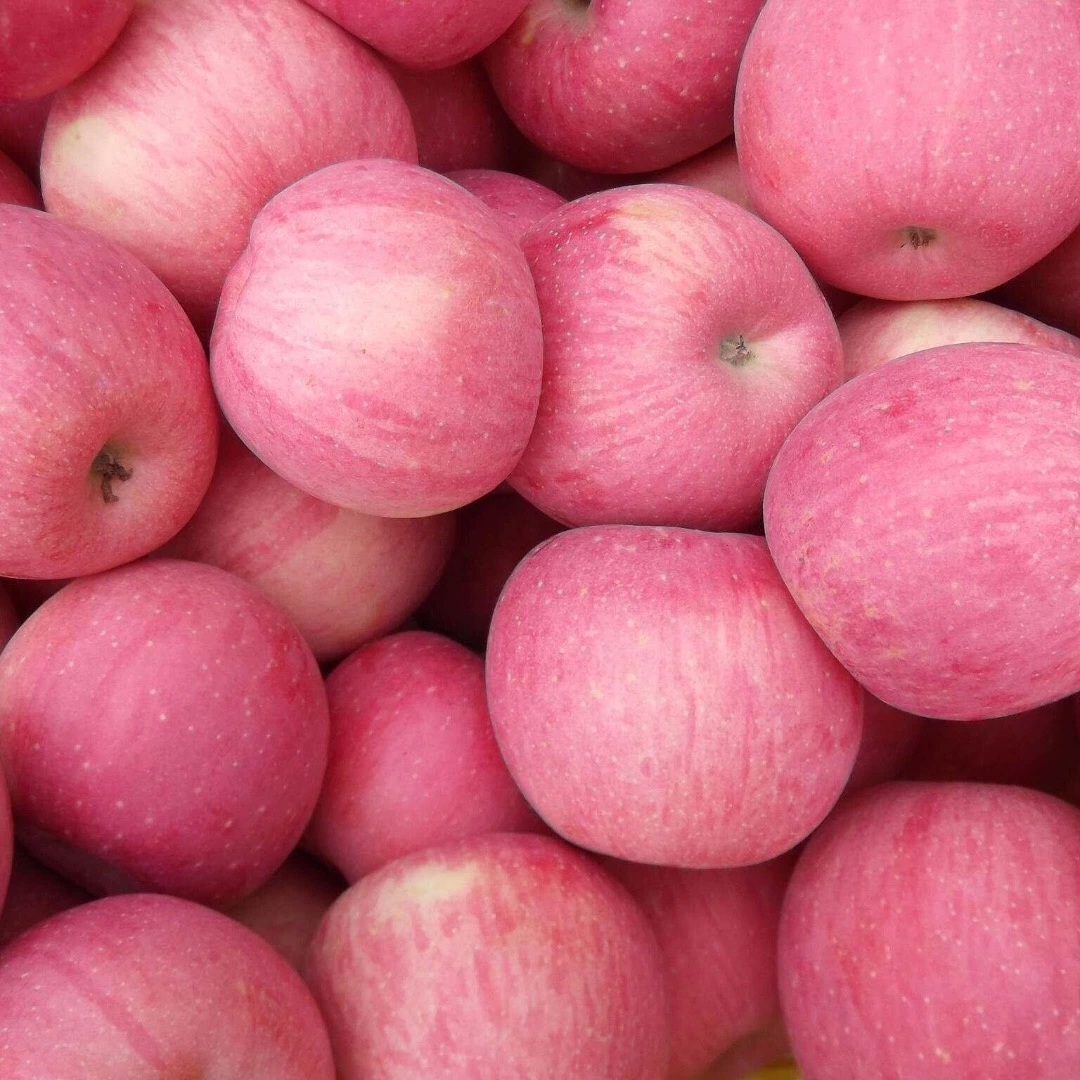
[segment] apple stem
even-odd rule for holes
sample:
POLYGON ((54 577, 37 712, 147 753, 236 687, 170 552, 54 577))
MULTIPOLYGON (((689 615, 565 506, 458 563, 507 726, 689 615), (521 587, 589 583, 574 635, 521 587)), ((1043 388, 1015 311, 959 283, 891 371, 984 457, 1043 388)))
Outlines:
POLYGON ((101 476, 101 490, 104 503, 110 503, 119 501, 119 497, 113 490, 112 485, 114 480, 124 482, 130 479, 133 474, 132 470, 124 467, 118 459, 110 452, 102 449, 95 458, 91 467, 91 472, 101 476))

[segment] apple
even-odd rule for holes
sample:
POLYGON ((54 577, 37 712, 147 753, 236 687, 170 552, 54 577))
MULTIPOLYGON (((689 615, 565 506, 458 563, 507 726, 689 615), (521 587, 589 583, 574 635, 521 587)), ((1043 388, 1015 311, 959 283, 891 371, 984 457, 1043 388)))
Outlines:
POLYGON ((844 351, 845 377, 851 378, 899 356, 940 346, 979 341, 988 342, 998 341, 1024 343, 1054 349, 1080 357, 1080 339, 1022 314, 981 299, 963 298, 942 300, 897 302, 868 299, 861 300, 842 314, 837 320, 844 351))
POLYGON ((523 139, 514 163, 514 172, 533 180, 554 191, 567 200, 573 200, 586 195, 634 183, 647 182, 648 174, 611 174, 582 169, 562 161, 523 139))
POLYGON ((763 0, 725 0, 722 15, 711 0, 529 0, 516 23, 483 55, 492 83, 509 116, 528 139, 559 159, 582 168, 609 173, 640 173, 674 164, 723 140, 732 133, 735 86, 741 52, 763 0))
POLYGON ((854 1077, 978 1078, 982 1080, 1049 1080, 1080 1075, 1080 948, 1080 811, 1042 793, 1005 785, 893 782, 847 798, 809 842, 793 874, 784 903, 779 935, 779 979, 785 1019, 795 1056, 806 1080, 850 1080, 854 1077))
POLYGON ((425 627, 435 630, 479 651, 485 648, 492 615, 502 588, 521 559, 534 547, 564 528, 512 491, 495 491, 458 511, 454 544, 442 575, 419 609, 419 617, 425 627))
POLYGON ((38 179, 41 148, 48 115, 54 95, 50 94, 42 97, 16 102, 0 102, 0 151, 6 153, 34 182, 38 179))
POLYGON ((307 846, 353 882, 401 856, 446 842, 492 832, 540 831, 544 828, 509 776, 492 733, 485 692, 483 660, 460 644, 428 631, 406 631, 372 642, 341 662, 327 678, 331 726, 329 763, 319 800, 306 833, 307 846))
POLYGON ((417 0, 391 5, 372 3, 367 0, 307 0, 311 5, 390 58, 410 68, 423 69, 445 69, 477 55, 504 33, 524 7, 527 0, 417 0))
POLYGON ((405 102, 387 70, 373 53, 300 0, 171 0, 167 3, 140 3, 117 43, 101 63, 57 95, 48 120, 40 174, 47 209, 59 217, 102 233, 137 254, 175 293, 202 334, 208 334, 224 277, 244 248, 253 219, 269 197, 306 173, 333 162, 366 156, 416 158, 415 138, 405 102))
POLYGON ((443 1080, 494 1080, 506 1077, 578 1077, 593 1080, 663 1080, 668 1053, 663 976, 658 945, 644 915, 623 888, 582 853, 552 838, 508 834, 479 837, 410 855, 367 876, 342 894, 325 916, 310 950, 310 980, 329 1026, 340 1080, 436 1076, 443 1080))
POLYGON ((417 519, 375 517, 332 506, 298 490, 262 464, 224 424, 216 468, 208 491, 194 516, 178 535, 158 550, 159 555, 208 563, 223 568, 251 583, 276 604, 300 630, 320 662, 338 659, 361 645, 398 627, 417 607, 435 583, 449 555, 455 532, 452 514, 417 519))
POLYGON ((483 169, 451 170, 448 177, 477 197, 494 212, 519 242, 529 229, 548 214, 565 204, 567 199, 541 184, 526 177, 497 170, 483 169))
POLYGON ((20 845, 15 845, 12 854, 10 879, 0 915, 0 949, 27 930, 53 915, 92 900, 92 895, 46 867, 31 856, 20 845))
POLYGON ((902 711, 947 719, 980 719, 1018 712, 1065 697, 1080 688, 1080 624, 1074 616, 1075 583, 1080 577, 1080 534, 1076 529, 1076 493, 1080 488, 1080 363, 1064 353, 1016 343, 971 343, 940 347, 902 357, 849 381, 804 418, 782 447, 771 469, 764 501, 765 531, 774 560, 795 601, 833 653, 868 691, 902 711))
MULTIPOLYGON (((623 884, 642 907, 660 943, 667 992, 671 1052, 666 1080, 693 1080, 745 1042, 775 1030, 781 1018, 776 975, 776 946, 781 903, 794 860, 786 857, 752 866, 727 870, 695 871, 606 860, 603 865, 623 884)), ((763 1064, 778 1056, 770 1044, 763 1064)))
POLYGON ((992 298, 1071 333, 1080 335, 1080 229, 1076 229, 1045 257, 1003 285, 992 293, 992 298))
POLYGON ((844 792, 849 793, 896 778, 903 772, 920 742, 924 728, 932 723, 924 718, 893 708, 870 694, 865 694, 863 731, 858 753, 844 792))
POLYGON ((34 856, 92 892, 163 891, 214 904, 230 903, 264 883, 295 847, 315 805, 326 764, 329 724, 325 691, 318 666, 298 631, 254 588, 217 567, 155 558, 75 581, 38 608, 0 654, 0 756, 10 789, 20 840, 34 856))
POLYGON ((1070 5, 1051 5, 1034 18, 1028 0, 1002 0, 974 14, 964 0, 917 4, 871 0, 768 0, 750 34, 739 71, 734 123, 740 162, 753 204, 800 252, 816 276, 853 293, 894 301, 962 297, 1001 284, 1052 250, 1080 223, 1080 21, 1070 5))
POLYGON ((504 480, 521 456, 533 425, 540 388, 543 342, 534 286, 522 251, 491 210, 452 181, 417 166, 382 160, 347 162, 318 171, 274 198, 257 216, 247 250, 229 273, 211 345, 211 367, 218 399, 232 427, 265 464, 302 491, 346 509, 387 517, 419 517, 451 510, 475 500, 504 480))
POLYGON ((40 195, 34 185, 18 166, 0 150, 0 203, 11 203, 41 209, 40 195))
POLYGON ((786 592, 760 537, 645 526, 597 526, 569 530, 546 541, 524 558, 504 588, 493 617, 486 656, 489 706, 495 734, 509 769, 530 804, 558 834, 583 847, 631 861, 711 870, 766 861, 792 848, 822 821, 844 788, 859 746, 862 692, 809 627, 786 592))
POLYGON ((523 246, 533 272, 544 325, 543 386, 535 430, 509 483, 547 515, 566 524, 659 524, 716 530, 748 528, 759 517, 766 474, 781 444, 800 417, 841 382, 842 354, 834 319, 810 275, 786 241, 754 215, 713 193, 688 187, 656 184, 632 186, 584 197, 547 216, 524 237, 523 246))
POLYGON ((89 69, 104 55, 118 35, 131 14, 136 0, 4 0, 3 19, 0 23, 0 101, 35 99, 52 93, 89 69))
POLYGON ((737 149, 734 138, 729 138, 685 160, 654 173, 650 178, 651 182, 681 184, 708 190, 733 202, 750 212, 755 212, 739 165, 737 149))
POLYGON ((0 397, 0 506, 0 574, 15 577, 64 578, 103 570, 142 556, 175 534, 195 512, 213 473, 218 424, 205 357, 191 325, 168 290, 140 262, 108 240, 33 209, 0 204, 0 338, 3 342, 4 376, 0 397))
POLYGON ((124 1077, 134 1079, 212 1077, 216 1080, 333 1080, 335 1071, 325 1025, 303 981, 271 947, 228 917, 191 902, 163 895, 142 894, 97 900, 51 917, 0 952, 0 1073, 8 1080, 124 1077))

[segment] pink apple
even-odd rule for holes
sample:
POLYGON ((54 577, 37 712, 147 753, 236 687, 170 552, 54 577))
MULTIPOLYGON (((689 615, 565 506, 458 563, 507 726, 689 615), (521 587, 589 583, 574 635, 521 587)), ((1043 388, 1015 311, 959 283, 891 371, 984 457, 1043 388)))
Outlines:
POLYGON ((298 971, 304 971, 308 949, 322 918, 331 905, 344 890, 347 884, 338 874, 307 854, 296 850, 262 886, 225 910, 226 914, 256 933, 271 945, 298 971))
POLYGON ((367 156, 415 159, 415 139, 405 102, 385 67, 368 49, 299 0, 171 0, 167 3, 140 3, 115 46, 98 66, 58 95, 49 118, 42 158, 42 184, 47 209, 61 218, 93 228, 134 252, 172 289, 202 333, 208 332, 225 275, 243 250, 253 218, 270 196, 304 174, 332 162, 367 156))
POLYGON ((589 4, 562 0, 531 0, 507 34, 488 50, 484 59, 496 91, 512 120, 531 141, 565 162, 604 173, 632 173, 670 166, 717 143, 732 133, 735 84, 741 51, 763 0, 726 0, 721 15, 711 0, 594 0, 589 4))
POLYGON ((766 474, 781 443, 802 416, 841 381, 842 356, 834 319, 810 275, 785 240, 751 213, 710 192, 674 185, 636 185, 585 197, 544 218, 522 241, 534 275, 544 327, 543 387, 535 429, 510 484, 551 518, 573 525, 612 523, 661 524, 718 530, 747 528, 759 517, 766 474))
POLYGON ((692 157, 653 174, 650 178, 653 182, 683 184, 708 190, 733 202, 750 212, 754 210, 739 164, 735 141, 733 136, 692 157))
POLYGON ((414 71, 394 65, 391 72, 408 106, 416 135, 419 164, 438 172, 475 168, 501 169, 509 166, 520 139, 498 101, 479 62, 471 61, 435 71, 414 71))
POLYGON ((769 477, 764 506, 766 536, 778 569, 803 613, 845 667, 875 696, 904 711, 948 719, 979 719, 1017 712, 1061 698, 1080 688, 1080 625, 1073 614, 1074 584, 1080 577, 1080 538, 1076 524, 1076 493, 1080 488, 1080 363, 1063 353, 1017 343, 948 345, 896 359, 847 383, 808 415, 782 446, 769 477))
POLYGON ((549 188, 568 200, 574 200, 583 196, 633 183, 647 182, 647 174, 633 174, 615 175, 582 169, 560 160, 524 139, 515 160, 514 171, 549 188))
POLYGON ((142 1079, 212 1077, 216 1080, 333 1080, 335 1073, 325 1025, 301 978, 259 937, 217 912, 172 897, 144 894, 99 900, 52 917, 0 952, 0 1072, 6 1080, 42 1080, 46 1077, 142 1079))
POLYGON ((0 947, 4 946, 35 925, 56 914, 92 900, 91 894, 46 867, 16 845, 13 850, 10 879, 0 915, 0 947))
POLYGON ((851 378, 899 356, 940 346, 970 342, 1015 342, 1051 348, 1080 357, 1080 339, 1011 310, 980 299, 963 298, 946 300, 899 302, 865 299, 846 310, 837 322, 844 350, 845 378, 851 378))
POLYGON ((38 179, 41 148, 48 115, 54 97, 50 94, 43 97, 18 102, 0 103, 0 151, 6 153, 34 181, 38 179))
POLYGON ((0 23, 0 102, 40 98, 67 84, 93 66, 107 51, 131 14, 136 0, 3 0, 3 19, 0 23))
MULTIPOLYGON (((722 1059, 743 1042, 771 1032, 779 1023, 779 1001, 776 977, 776 946, 781 904, 793 861, 786 857, 752 866, 729 870, 693 871, 608 860, 604 864, 627 888, 645 911, 662 951, 668 1003, 671 1048, 667 1080, 691 1080, 722 1059)), ((774 1059, 774 1046, 769 1046, 765 1063, 774 1059)))
POLYGON ((256 459, 224 425, 216 469, 207 493, 190 523, 157 554, 208 563, 229 571, 256 586, 288 616, 322 662, 337 659, 366 642, 398 627, 416 608, 433 586, 449 555, 454 534, 453 516, 439 515, 421 519, 393 519, 374 517, 332 506, 291 486, 256 459))
POLYGON ((1052 1080, 1080 1075, 1080 811, 1044 794, 1004 785, 891 783, 847 799, 811 839, 794 872, 785 901, 780 928, 779 973, 785 1020, 804 1080, 850 1080, 854 1077, 909 1077, 921 1079, 1052 1080))
POLYGON ((216 567, 155 558, 71 583, 31 616, 0 655, 0 752, 22 841, 33 855, 94 892, 162 891, 214 903, 229 903, 262 884, 294 849, 314 807, 327 761, 328 713, 322 678, 309 648, 284 616, 252 587, 216 567))
POLYGON ((319 801, 306 834, 308 846, 353 881, 406 854, 450 841, 491 832, 541 831, 543 827, 507 773, 492 731, 486 702, 483 660, 460 644, 428 631, 405 631, 369 644, 341 662, 327 678, 331 725, 329 764, 319 801))
POLYGON ((1076 229, 1051 252, 1033 266, 1018 275, 992 294, 999 301, 1071 333, 1080 335, 1080 229, 1076 229))
POLYGON ((27 207, 0 206, 0 340, 4 340, 4 377, 0 397, 0 506, 0 575, 53 578, 89 574, 138 558, 170 538, 192 516, 210 481, 216 449, 217 423, 205 356, 191 325, 170 293, 143 265, 108 240, 27 207))
POLYGON ((531 549, 563 528, 512 491, 497 491, 458 511, 454 545, 442 576, 420 608, 419 615, 424 625, 480 651, 485 647, 492 615, 501 590, 515 567, 531 549))
POLYGON ((477 55, 506 31, 525 5, 526 0, 411 0, 407 3, 389 4, 372 3, 368 0, 306 0, 313 6, 392 59, 408 67, 420 69, 444 69, 477 55))
POLYGON ((852 792, 893 779, 900 775, 916 750, 924 729, 931 721, 894 708, 867 693, 864 698, 864 717, 862 737, 857 758, 844 791, 852 792))
POLYGON ((496 170, 472 169, 450 171, 449 177, 477 197, 497 215, 519 241, 531 227, 548 214, 565 204, 565 198, 541 184, 526 177, 496 170))
POLYGON ((491 210, 450 180, 412 165, 385 160, 348 162, 318 171, 277 196, 258 214, 247 249, 229 275, 213 337, 210 361, 219 401, 233 428, 269 467, 303 491, 344 508, 389 517, 419 517, 454 509, 478 498, 502 482, 520 458, 533 425, 540 386, 543 345, 535 290, 523 253, 491 210))
POLYGON ((858 749, 862 709, 862 692, 826 649, 794 606, 759 537, 654 527, 600 526, 562 532, 532 551, 509 579, 495 611, 487 651, 488 696, 493 726, 506 763, 526 798, 554 830, 575 844, 631 861, 707 869, 763 862, 795 846, 824 818, 842 791, 858 749))
POLYGON ((960 297, 999 285, 1053 249, 1080 221, 1080 23, 1071 5, 1050 6, 1032 19, 1029 0, 1002 0, 974 14, 964 0, 925 4, 870 0, 768 0, 750 35, 739 71, 735 124, 741 167, 757 210, 789 239, 819 278, 859 294, 897 301, 960 297))
POLYGON ((507 1077, 570 1077, 594 1080, 662 1080, 668 1052, 663 979, 658 945, 643 914, 622 887, 583 854, 553 838, 519 835, 491 835, 433 849, 399 860, 357 882, 329 909, 309 953, 311 981, 328 1023, 341 1080, 399 1080, 433 1075, 443 1080, 495 1080, 507 1077))
POLYGON ((41 197, 36 188, 23 171, 8 157, 0 150, 0 203, 11 203, 41 209, 41 197))

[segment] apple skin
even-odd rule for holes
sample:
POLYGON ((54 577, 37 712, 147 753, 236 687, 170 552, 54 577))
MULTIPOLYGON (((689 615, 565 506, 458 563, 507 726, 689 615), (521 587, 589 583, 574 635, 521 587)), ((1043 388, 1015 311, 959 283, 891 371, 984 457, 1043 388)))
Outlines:
POLYGON ((423 70, 445 69, 478 55, 508 29, 525 5, 526 0, 411 0, 406 4, 374 4, 366 0, 306 0, 310 4, 391 59, 411 68, 423 70))
POLYGON ((297 630, 256 589, 216 567, 155 558, 75 581, 35 611, 0 655, 0 751, 22 842, 34 856, 93 892, 162 891, 217 905, 234 901, 262 884, 294 849, 315 805, 326 764, 330 720, 319 666, 297 630))
POLYGON ((530 141, 561 160, 581 168, 607 173, 639 173, 675 164, 723 140, 732 133, 735 84, 740 55, 763 0, 726 0, 721 18, 711 0, 594 0, 586 5, 559 0, 530 0, 512 28, 483 55, 493 86, 509 116, 530 141))
POLYGON ((842 791, 859 747, 863 694, 809 627, 786 592, 760 537, 643 526, 598 526, 569 530, 546 541, 524 558, 507 583, 494 613, 486 655, 489 706, 496 737, 511 774, 532 806, 557 833, 582 847, 631 861, 712 870, 764 861, 792 848, 823 820, 842 791))
POLYGON ((498 216, 518 242, 539 221, 565 204, 567 199, 541 184, 526 177, 498 170, 485 169, 451 170, 448 177, 477 197, 498 216))
POLYGON ((120 32, 133 10, 136 0, 4 0, 4 19, 0 29, 0 101, 36 99, 54 92, 88 70, 103 56, 120 32))
POLYGON ((1076 229, 1045 257, 993 292, 991 298, 1074 334, 1080 334, 1080 229, 1076 229))
POLYGON ((735 140, 731 137, 692 157, 656 172, 649 178, 651 182, 677 184, 683 184, 708 190, 738 205, 749 212, 755 212, 748 189, 740 168, 735 140))
POLYGON ((1027 0, 1004 0, 972 17, 965 0, 924 5, 868 0, 821 0, 810 9, 800 0, 768 0, 750 35, 740 66, 735 108, 735 130, 743 173, 757 211, 789 239, 817 277, 857 294, 892 300, 920 300, 967 296, 1003 283, 1052 250, 1080 223, 1080 25, 1072 5, 1053 6, 1033 20, 1027 0), (1038 72, 1025 59, 1038 56, 1038 72))
POLYGON ((435 583, 451 551, 454 534, 453 515, 440 515, 419 519, 380 518, 345 510, 321 501, 288 484, 260 462, 224 424, 216 468, 209 489, 193 518, 176 537, 158 550, 157 555, 203 562, 225 569, 251 583, 278 606, 303 635, 319 661, 329 662, 398 627, 417 607, 435 583))
POLYGON ((347 162, 318 171, 278 195, 258 214, 247 249, 228 276, 211 345, 211 368, 218 399, 233 429, 272 470, 305 492, 344 508, 387 517, 421 517, 458 508, 499 485, 518 461, 532 430, 540 389, 543 343, 535 290, 523 252, 492 212, 453 181, 416 166, 385 160, 347 162))
POLYGON ((39 175, 40 154, 47 120, 54 95, 50 94, 40 98, 8 103, 0 102, 0 150, 7 154, 26 174, 36 185, 39 175))
POLYGON ((9 203, 41 209, 40 195, 34 185, 14 161, 0 150, 0 203, 9 203))
POLYGON ((143 894, 100 899, 51 917, 0 952, 0 1073, 8 1080, 41 1080, 45 1077, 122 1078, 129 1080, 211 1076, 216 1080, 333 1080, 335 1073, 326 1028, 303 981, 274 950, 253 933, 223 915, 188 901, 163 895, 143 894))
POLYGON ((492 615, 503 587, 518 563, 537 544, 563 530, 563 526, 549 518, 512 491, 496 491, 456 512, 456 532, 454 544, 442 575, 419 609, 418 616, 425 627, 446 635, 478 651, 485 648, 492 615))
POLYGON ((795 1056, 806 1080, 849 1080, 853 1077, 977 1078, 981 1080, 1049 1080, 1080 1075, 1080 948, 1080 811, 1045 794, 1003 785, 892 782, 847 798, 807 844, 791 879, 782 912, 779 941, 779 978, 785 1018, 795 1056))
POLYGON ((167 3, 140 3, 117 43, 101 63, 57 95, 48 122, 40 167, 46 209, 63 219, 92 228, 137 254, 171 288, 204 337, 209 331, 225 275, 244 249, 253 219, 269 198, 297 178, 332 162, 362 157, 399 157, 416 161, 415 137, 405 102, 386 68, 372 52, 299 0, 171 0, 167 3))
POLYGON ((27 930, 55 914, 95 899, 91 894, 51 870, 32 857, 20 845, 15 845, 12 856, 10 880, 0 915, 0 949, 27 930))
POLYGON ((60 578, 97 572, 142 556, 175 534, 195 512, 212 475, 217 442, 217 419, 205 356, 191 325, 168 290, 141 263, 108 240, 27 207, 0 204, 0 335, 4 374, 0 411, 4 418, 0 451, 0 574, 13 577, 60 578), (131 475, 110 480, 97 468, 105 460, 131 475))
POLYGON ((849 379, 899 356, 936 347, 975 341, 1024 343, 1054 349, 1080 358, 1080 339, 1015 311, 981 299, 962 298, 945 300, 898 302, 863 299, 844 312, 837 320, 844 351, 845 378, 849 379))
MULTIPOLYGON (((781 904, 794 859, 787 856, 756 865, 730 870, 696 871, 607 860, 602 863, 628 890, 645 912, 659 943, 663 959, 668 1003, 671 1054, 666 1080, 693 1080, 745 1040, 753 1042, 758 1033, 768 1033, 780 1023, 780 1007, 776 975, 776 947, 781 904)), ((769 1047, 765 1062, 775 1059, 774 1047, 769 1047)))
POLYGON ((924 727, 932 723, 924 718, 893 708, 870 694, 865 694, 863 731, 858 754, 844 792, 849 793, 893 779, 901 775, 920 741, 924 727))
POLYGON ((846 383, 804 419, 781 448, 769 476, 764 503, 765 532, 776 566, 803 613, 838 659, 868 691, 902 711, 946 719, 979 719, 1016 713, 1064 697, 1080 688, 1080 627, 1073 615, 1070 589, 1080 576, 1080 539, 1075 530, 1075 494, 1080 485, 1080 363, 1066 354, 1023 344, 970 342, 903 356, 846 383))
POLYGON ((834 320, 810 274, 784 239, 761 220, 719 196, 690 187, 654 184, 630 186, 582 198, 545 217, 522 241, 536 284, 544 328, 543 386, 535 430, 509 483, 548 516, 570 525, 618 523, 657 524, 720 530, 748 528, 759 516, 766 475, 779 446, 801 417, 841 382, 842 354, 834 320))
POLYGON ((509 776, 492 732, 486 701, 483 660, 462 645, 430 631, 406 631, 372 642, 341 662, 327 677, 331 724, 329 763, 319 800, 305 835, 308 848, 339 869, 350 883, 399 857, 440 844, 486 833, 545 830, 509 776))
POLYGON ((348 889, 326 914, 310 951, 310 980, 329 1026, 341 1080, 392 1080, 433 1075, 443 1080, 494 1080, 506 1077, 587 1077, 591 1080, 662 1080, 668 1052, 663 979, 659 947, 643 913, 619 884, 582 853, 553 838, 510 834, 484 836, 424 851, 389 864, 348 889))

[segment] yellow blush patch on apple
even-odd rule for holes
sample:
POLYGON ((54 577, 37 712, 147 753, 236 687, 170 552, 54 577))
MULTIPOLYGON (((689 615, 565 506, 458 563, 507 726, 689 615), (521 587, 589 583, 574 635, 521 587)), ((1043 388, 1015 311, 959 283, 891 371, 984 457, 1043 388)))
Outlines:
POLYGON ((394 922, 404 918, 417 907, 431 906, 466 894, 480 881, 481 873, 476 865, 466 864, 454 867, 423 866, 413 869, 393 883, 387 882, 381 890, 373 912, 375 918, 384 922, 394 922))

